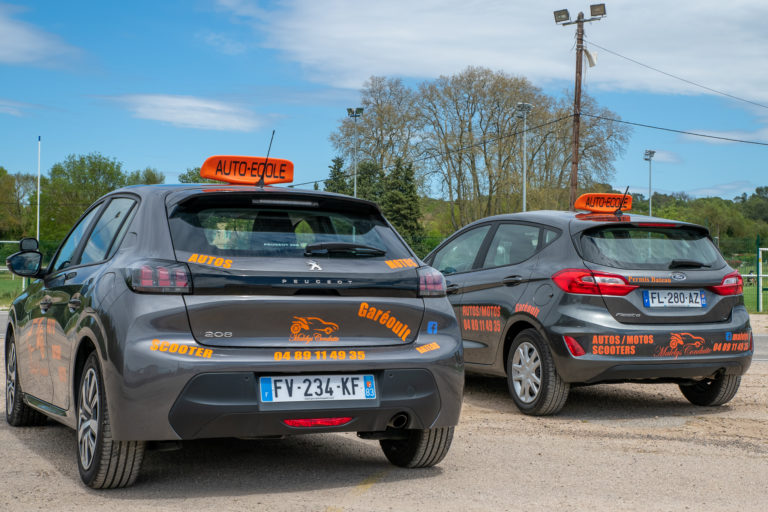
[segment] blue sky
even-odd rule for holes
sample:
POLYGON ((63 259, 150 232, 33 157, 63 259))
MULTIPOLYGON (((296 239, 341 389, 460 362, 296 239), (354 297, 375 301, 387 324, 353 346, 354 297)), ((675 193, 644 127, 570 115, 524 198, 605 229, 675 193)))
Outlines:
MULTIPOLYGON (((127 171, 155 167, 173 184, 180 173, 214 154, 265 154, 272 129, 277 130, 271 155, 295 161, 297 182, 325 179, 334 151, 327 138, 345 116, 345 108, 359 104, 359 89, 370 75, 399 77, 412 84, 479 65, 526 77, 549 94, 559 95, 573 84, 574 28, 554 25, 553 9, 588 10, 589 3, 518 0, 435 0, 374 2, 362 0, 296 0, 277 3, 245 0, 87 1, 31 1, 0 4, 0 164, 11 172, 37 172, 37 135, 42 136, 42 172, 69 155, 97 151, 123 162, 127 171)), ((768 3, 756 0, 669 2, 650 0, 642 2, 608 1, 606 18, 586 26, 587 40, 638 61, 732 95, 768 106, 768 3)), ((586 71, 584 90, 627 121, 768 143, 768 108, 724 97, 676 80, 592 47, 598 55, 598 65, 586 71)), ((768 184, 768 146, 730 143, 635 127, 625 155, 617 163, 613 186, 647 193, 648 167, 642 156, 645 148, 658 151, 653 163, 653 190, 730 198, 768 184)))

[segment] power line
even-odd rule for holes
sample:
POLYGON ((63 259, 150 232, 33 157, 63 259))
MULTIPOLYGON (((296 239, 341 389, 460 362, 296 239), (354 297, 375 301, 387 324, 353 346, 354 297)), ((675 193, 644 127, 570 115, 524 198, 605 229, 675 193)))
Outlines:
POLYGON ((768 146, 766 142, 753 141, 705 134, 651 125, 615 119, 586 113, 582 113, 581 115, 597 119, 631 125, 641 127, 659 130, 682 134, 725 141, 764 146, 768 146))
POLYGON ((698 83, 664 71, 646 64, 603 47, 589 40, 590 45, 631 62, 659 73, 686 83, 709 91, 735 100, 740 101, 764 108, 768 109, 768 106, 757 102, 739 97, 698 83))

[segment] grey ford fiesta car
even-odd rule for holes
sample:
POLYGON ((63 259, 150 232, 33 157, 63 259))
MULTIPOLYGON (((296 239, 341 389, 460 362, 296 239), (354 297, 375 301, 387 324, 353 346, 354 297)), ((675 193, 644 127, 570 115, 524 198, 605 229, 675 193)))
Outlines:
POLYGON ((683 395, 695 405, 723 405, 735 396, 742 376, 750 367, 753 351, 753 339, 742 293, 742 278, 724 260, 704 227, 683 222, 617 212, 617 197, 607 197, 615 206, 588 213, 537 211, 489 217, 465 226, 434 250, 424 261, 445 274, 449 296, 461 326, 467 372, 507 377, 511 397, 522 412, 534 415, 554 414, 564 407, 571 386, 609 382, 668 382, 678 384, 683 395))
POLYGON ((6 328, 6 418, 11 425, 37 425, 50 417, 77 430, 77 461, 83 482, 94 488, 122 487, 135 482, 147 442, 222 437, 252 437, 351 431, 363 438, 379 440, 386 458, 403 467, 431 467, 445 457, 459 419, 464 380, 461 338, 441 274, 420 262, 373 203, 334 194, 242 185, 131 186, 104 196, 86 211, 56 252, 49 266, 41 270, 36 240, 26 238, 6 263, 14 273, 35 277, 25 292, 12 303, 6 328))

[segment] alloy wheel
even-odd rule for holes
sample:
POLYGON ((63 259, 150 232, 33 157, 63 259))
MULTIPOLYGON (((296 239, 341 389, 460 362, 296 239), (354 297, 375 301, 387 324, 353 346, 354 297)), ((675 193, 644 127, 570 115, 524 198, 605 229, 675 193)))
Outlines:
POLYGON ((7 357, 6 380, 6 411, 10 414, 14 407, 16 395, 16 372, 17 368, 15 343, 11 342, 7 357))
POLYGON ((94 368, 89 368, 82 380, 80 392, 80 399, 78 405, 78 428, 77 432, 79 456, 84 469, 89 469, 93 461, 96 448, 100 412, 99 389, 98 378, 94 368))
POLYGON ((517 348, 513 356, 512 365, 512 373, 514 389, 516 394, 521 401, 525 403, 530 403, 534 401, 538 395, 541 384, 541 360, 537 350, 530 342, 523 342, 517 348))

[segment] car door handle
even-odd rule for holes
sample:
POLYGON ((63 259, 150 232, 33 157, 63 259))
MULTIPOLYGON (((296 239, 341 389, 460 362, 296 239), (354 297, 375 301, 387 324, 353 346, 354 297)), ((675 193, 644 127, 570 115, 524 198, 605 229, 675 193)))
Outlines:
POLYGON ((448 284, 446 287, 446 293, 448 294, 452 294, 456 293, 460 290, 460 286, 457 284, 448 284))
POLYGON ((68 304, 70 311, 74 311, 80 307, 82 303, 80 299, 76 298, 73 298, 68 301, 68 304))
POLYGON ((509 286, 513 286, 519 284, 523 282, 523 280, 522 276, 516 275, 512 275, 514 276, 509 276, 505 277, 502 281, 505 285, 509 286))

